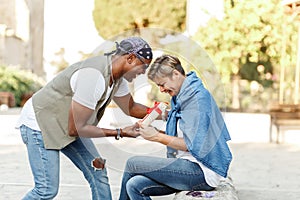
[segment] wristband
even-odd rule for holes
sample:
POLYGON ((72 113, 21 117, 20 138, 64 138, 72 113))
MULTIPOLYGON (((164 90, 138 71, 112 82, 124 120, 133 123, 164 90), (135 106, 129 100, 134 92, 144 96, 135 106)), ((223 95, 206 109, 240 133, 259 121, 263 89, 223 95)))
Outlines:
POLYGON ((123 133, 122 129, 120 127, 119 131, 120 129, 120 138, 123 138, 122 132, 123 133))
POLYGON ((118 128, 115 130, 117 131, 117 135, 115 137, 116 140, 118 140, 123 137, 121 135, 121 130, 122 129, 118 128))

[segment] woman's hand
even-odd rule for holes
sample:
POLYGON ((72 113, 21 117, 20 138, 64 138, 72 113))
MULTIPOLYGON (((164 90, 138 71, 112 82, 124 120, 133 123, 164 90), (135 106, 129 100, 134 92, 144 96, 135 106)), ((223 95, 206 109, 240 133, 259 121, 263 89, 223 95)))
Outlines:
POLYGON ((141 125, 139 131, 140 135, 145 139, 151 141, 157 141, 159 133, 159 129, 158 131, 155 127, 151 126, 147 126, 141 125))
POLYGON ((134 125, 123 128, 122 129, 121 136, 124 137, 138 137, 140 134, 139 130, 139 126, 138 124, 134 124, 134 125))

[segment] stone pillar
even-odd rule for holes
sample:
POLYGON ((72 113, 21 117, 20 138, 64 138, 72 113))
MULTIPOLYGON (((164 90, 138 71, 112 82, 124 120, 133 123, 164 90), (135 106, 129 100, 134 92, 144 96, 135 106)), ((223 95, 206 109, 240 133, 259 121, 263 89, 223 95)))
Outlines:
POLYGON ((44 71, 43 64, 43 51, 44 29, 44 0, 27 0, 27 2, 29 10, 29 32, 28 53, 28 65, 31 71, 36 74, 42 77, 46 76, 44 71))
POLYGON ((0 64, 4 62, 4 57, 5 41, 6 29, 6 25, 4 24, 0 24, 0 64))

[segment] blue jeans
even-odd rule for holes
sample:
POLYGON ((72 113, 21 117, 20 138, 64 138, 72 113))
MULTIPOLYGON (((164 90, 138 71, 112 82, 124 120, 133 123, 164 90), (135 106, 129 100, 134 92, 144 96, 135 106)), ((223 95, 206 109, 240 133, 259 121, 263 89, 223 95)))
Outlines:
POLYGON ((60 150, 53 150, 45 149, 41 132, 39 131, 33 130, 23 125, 21 125, 20 130, 23 142, 26 144, 27 148, 29 161, 34 179, 35 187, 26 194, 23 200, 33 200, 52 199, 57 195, 59 186, 59 174, 60 164, 59 153, 60 151, 66 155, 77 167, 84 175, 90 186, 92 193, 92 200, 108 200, 112 199, 111 195, 110 186, 108 180, 106 168, 100 170, 93 167, 91 163, 96 157, 100 157, 91 139, 83 138, 78 139, 60 150))
POLYGON ((208 185, 205 180, 203 172, 199 165, 188 160, 175 158, 162 158, 156 157, 136 156, 128 159, 123 176, 119 200, 151 200, 150 196, 159 196, 171 194, 183 190, 213 190, 214 188, 208 185))

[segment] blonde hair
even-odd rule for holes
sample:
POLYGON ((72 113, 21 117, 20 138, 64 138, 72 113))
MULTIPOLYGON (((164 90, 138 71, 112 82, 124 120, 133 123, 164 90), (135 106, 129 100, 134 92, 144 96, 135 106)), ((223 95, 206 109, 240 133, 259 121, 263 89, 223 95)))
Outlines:
POLYGON ((180 61, 177 57, 169 55, 164 55, 157 58, 156 59, 150 67, 147 76, 148 74, 148 78, 153 81, 155 78, 170 77, 172 76, 173 69, 178 71, 183 75, 185 75, 185 72, 182 66, 180 61))

